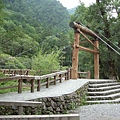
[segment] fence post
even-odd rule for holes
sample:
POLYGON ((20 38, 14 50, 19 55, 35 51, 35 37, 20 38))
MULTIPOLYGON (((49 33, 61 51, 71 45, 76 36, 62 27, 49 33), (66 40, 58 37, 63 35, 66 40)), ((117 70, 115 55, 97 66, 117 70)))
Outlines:
POLYGON ((22 93, 22 80, 23 82, 22 78, 18 80, 18 93, 22 93))
POLYGON ((90 79, 90 71, 88 71, 87 74, 87 79, 90 79))
POLYGON ((65 80, 67 80, 67 73, 63 74, 65 75, 65 80))
POLYGON ((46 88, 49 88, 49 78, 47 78, 46 88))
POLYGON ((41 79, 37 80, 37 91, 40 91, 40 80, 41 79))
POLYGON ((55 74, 54 79, 54 85, 56 85, 56 81, 57 77, 55 74))
POLYGON ((68 80, 70 79, 71 71, 70 73, 70 68, 68 68, 68 80))
POLYGON ((72 79, 72 74, 71 76, 72 72, 72 69, 70 69, 70 79, 72 79))
POLYGON ((31 79, 31 93, 35 92, 34 91, 34 79, 31 79))
POLYGON ((60 79, 60 83, 62 83, 62 74, 59 75, 60 79))

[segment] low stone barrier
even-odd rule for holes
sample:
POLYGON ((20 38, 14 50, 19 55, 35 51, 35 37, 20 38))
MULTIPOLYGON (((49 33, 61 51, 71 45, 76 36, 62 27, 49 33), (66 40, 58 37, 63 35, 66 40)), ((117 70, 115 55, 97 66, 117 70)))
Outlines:
POLYGON ((20 116, 21 115, 15 116, 0 116, 0 119, 3 120, 79 120, 80 118, 79 119, 79 114, 68 114, 64 115, 34 115, 20 116))
MULTIPOLYGON (((42 102, 40 108, 39 106, 35 107, 29 107, 27 106, 23 107, 23 114, 26 115, 38 115, 59 114, 64 114, 69 112, 67 111, 74 109, 79 106, 80 106, 83 101, 83 98, 87 91, 88 85, 88 83, 85 84, 85 85, 81 87, 77 90, 72 93, 68 94, 66 94, 59 96, 51 97, 41 98, 33 99, 30 101, 38 102, 42 102)), ((18 113, 18 108, 17 108, 13 106, 0 106, 0 115, 17 115, 18 113)))

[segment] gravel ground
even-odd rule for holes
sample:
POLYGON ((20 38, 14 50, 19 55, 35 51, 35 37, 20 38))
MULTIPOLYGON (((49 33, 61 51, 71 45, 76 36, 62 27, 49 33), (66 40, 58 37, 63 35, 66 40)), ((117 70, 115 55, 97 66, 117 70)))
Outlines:
POLYGON ((98 104, 94 105, 82 106, 78 108, 73 112, 78 113, 80 114, 80 120, 120 120, 120 104, 98 104))

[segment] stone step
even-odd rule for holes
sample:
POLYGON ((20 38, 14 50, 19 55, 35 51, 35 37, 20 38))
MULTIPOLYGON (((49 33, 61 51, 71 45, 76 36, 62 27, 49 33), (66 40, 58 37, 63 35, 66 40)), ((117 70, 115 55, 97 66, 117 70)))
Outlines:
POLYGON ((103 91, 115 89, 120 89, 120 85, 116 85, 114 86, 108 86, 96 88, 88 88, 88 92, 94 92, 97 91, 95 92, 99 91, 103 91))
POLYGON ((115 93, 117 94, 113 94, 104 96, 87 96, 86 99, 90 101, 91 100, 97 100, 95 101, 100 100, 115 100, 116 98, 120 98, 120 93, 115 93))
POLYGON ((114 100, 98 100, 86 101, 87 104, 97 104, 110 103, 120 103, 120 98, 118 98, 114 100))
POLYGON ((113 89, 104 91, 100 91, 88 92, 87 95, 90 96, 104 96, 113 94, 118 93, 120 93, 120 88, 118 89, 113 89))
POLYGON ((102 87, 113 86, 120 85, 120 83, 116 82, 112 83, 108 83, 98 84, 89 84, 89 88, 97 88, 102 87))
POLYGON ((91 81, 88 83, 93 84, 98 84, 109 83, 113 83, 118 81, 114 80, 99 80, 97 81, 91 81))

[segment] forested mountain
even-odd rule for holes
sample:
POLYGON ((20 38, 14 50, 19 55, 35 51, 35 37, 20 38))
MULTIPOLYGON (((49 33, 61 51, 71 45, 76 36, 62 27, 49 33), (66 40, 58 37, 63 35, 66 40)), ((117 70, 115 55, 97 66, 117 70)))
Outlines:
POLYGON ((30 63, 26 64, 26 61, 29 62, 31 61, 31 57, 38 53, 41 48, 45 49, 42 51, 50 53, 53 49, 61 49, 68 43, 62 43, 66 38, 65 39, 65 34, 64 32, 62 33, 63 30, 67 31, 69 18, 70 18, 69 14, 66 8, 62 6, 62 5, 59 1, 53 0, 0 0, 1 10, 1 14, 0 12, 1 17, 0 32, 0 39, 1 63, 1 67, 4 68, 27 68, 25 67, 31 68, 31 64, 30 63), (7 59, 6 61, 6 58, 10 58, 9 57, 13 59, 13 58, 16 60, 7 59), (15 64, 20 64, 16 66, 13 61, 18 62, 15 64), (2 17, 4 18, 3 23, 2 21, 2 17), (50 44, 53 46, 48 46, 50 44), (2 55, 5 54, 7 55, 2 55), (22 59, 22 64, 21 62, 22 59))
POLYGON ((50 27, 57 28, 58 30, 58 26, 60 30, 67 26, 68 24, 69 16, 66 8, 64 7, 63 6, 59 1, 53 0, 4 0, 5 5, 7 8, 8 9, 17 12, 15 13, 20 13, 26 16, 24 17, 29 20, 30 19, 35 22, 39 22, 39 24, 41 23, 47 26, 52 26, 50 27))

